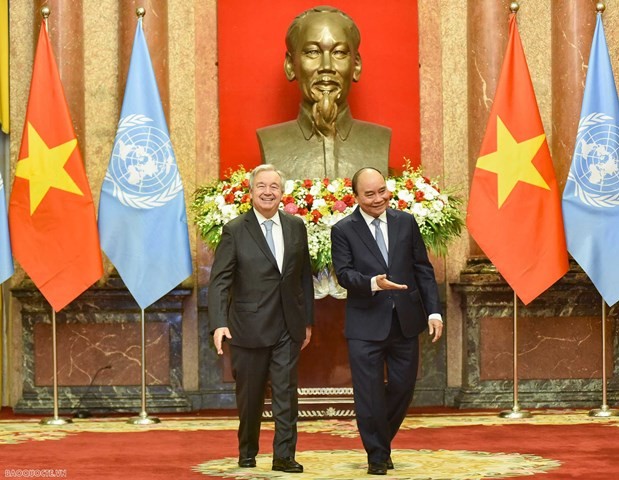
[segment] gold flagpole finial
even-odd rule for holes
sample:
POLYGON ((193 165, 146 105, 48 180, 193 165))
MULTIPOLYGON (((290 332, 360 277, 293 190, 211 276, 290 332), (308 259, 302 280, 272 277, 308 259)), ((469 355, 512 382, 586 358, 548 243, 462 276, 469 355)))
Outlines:
POLYGON ((144 17, 146 12, 144 7, 139 7, 137 8, 136 9, 136 14, 138 18, 142 18, 144 17))
POLYGON ((47 20, 50 15, 51 11, 48 5, 41 7, 41 14, 44 20, 48 21, 47 20))
POLYGON ((518 2, 514 1, 515 2, 511 2, 509 7, 511 12, 515 14, 516 14, 520 7, 518 2))
POLYGON ((604 2, 597 2, 596 5, 596 12, 599 13, 603 13, 605 10, 606 6, 604 2))

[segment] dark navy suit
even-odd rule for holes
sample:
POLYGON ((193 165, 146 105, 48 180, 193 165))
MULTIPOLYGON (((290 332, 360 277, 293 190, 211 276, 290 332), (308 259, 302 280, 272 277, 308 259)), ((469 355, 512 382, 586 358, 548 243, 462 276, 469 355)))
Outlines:
POLYGON ((441 313, 439 295, 433 269, 417 224, 413 216, 407 213, 390 209, 386 210, 389 249, 387 265, 367 224, 358 207, 352 214, 338 222, 332 229, 332 256, 336 275, 340 285, 347 289, 345 334, 348 344, 358 428, 370 462, 386 462, 390 455, 391 443, 405 416, 412 399, 417 374, 419 350, 418 335, 428 327, 428 314, 441 313), (386 273, 390 281, 408 286, 407 290, 387 290, 372 292, 371 278, 386 273), (387 383, 384 377, 385 365, 387 369, 387 383))

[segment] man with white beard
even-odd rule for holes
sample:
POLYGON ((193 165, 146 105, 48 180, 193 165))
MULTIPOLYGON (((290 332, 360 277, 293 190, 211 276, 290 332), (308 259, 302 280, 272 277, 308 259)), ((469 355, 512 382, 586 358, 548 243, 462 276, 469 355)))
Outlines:
POLYGON ((359 81, 361 70, 361 58, 359 53, 360 33, 353 20, 343 12, 332 7, 322 6, 310 9, 297 16, 289 27, 286 37, 287 49, 284 66, 286 76, 289 81, 297 80, 302 94, 302 101, 299 114, 296 120, 262 128, 257 131, 263 162, 273 164, 288 178, 322 178, 351 177, 359 168, 369 166, 381 171, 387 171, 391 131, 388 127, 353 119, 347 101, 352 82, 359 81))

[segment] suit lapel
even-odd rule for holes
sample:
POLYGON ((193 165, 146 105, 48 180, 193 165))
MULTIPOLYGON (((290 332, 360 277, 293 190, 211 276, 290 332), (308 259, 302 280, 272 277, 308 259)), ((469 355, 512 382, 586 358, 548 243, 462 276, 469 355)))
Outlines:
POLYGON ((381 264, 385 267, 387 266, 374 237, 360 211, 359 206, 353 213, 353 227, 357 233, 360 239, 381 264))
POLYGON ((288 265, 291 260, 291 255, 293 254, 293 250, 291 247, 291 242, 293 238, 293 234, 292 223, 285 213, 280 211, 279 217, 281 222, 284 244, 284 255, 282 267, 282 274, 285 272, 288 265))
POLYGON ((396 249, 396 242, 398 237, 399 231, 399 223, 396 215, 391 209, 387 209, 386 213, 387 217, 388 239, 389 246, 388 249, 388 264, 392 266, 392 264, 396 249))
POLYGON ((270 249, 267 243, 261 227, 253 210, 251 210, 246 216, 245 221, 246 229, 259 248, 271 263, 278 269, 277 262, 270 249))

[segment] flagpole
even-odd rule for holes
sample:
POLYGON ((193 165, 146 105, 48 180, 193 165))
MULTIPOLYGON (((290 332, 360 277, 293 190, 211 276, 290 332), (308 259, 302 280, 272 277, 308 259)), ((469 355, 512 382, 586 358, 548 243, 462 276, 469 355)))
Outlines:
POLYGON ((517 351, 518 344, 517 329, 518 322, 517 298, 516 292, 514 290, 513 306, 514 316, 513 325, 513 382, 514 386, 513 397, 513 409, 500 412, 499 417, 503 418, 514 419, 528 418, 531 417, 531 413, 520 409, 518 402, 518 374, 517 351))
POLYGON ((130 418, 126 423, 137 425, 147 425, 160 423, 160 418, 149 416, 146 411, 146 385, 145 362, 145 315, 143 307, 141 310, 141 411, 139 416, 130 418))
POLYGON ((602 336, 602 404, 600 408, 589 411, 588 415, 592 417, 604 417, 619 416, 619 410, 609 408, 607 404, 607 395, 606 352, 606 333, 605 329, 606 325, 606 303, 604 299, 602 299, 602 329, 601 327, 602 336))
POLYGON ((43 6, 40 11, 43 18, 45 22, 46 30, 48 27, 48 19, 50 15, 51 11, 51 9, 47 6, 43 6))
POLYGON ((51 418, 45 418, 40 421, 40 425, 64 425, 72 422, 71 418, 62 418, 58 416, 58 389, 57 366, 57 348, 56 325, 56 312, 52 307, 52 346, 53 368, 53 404, 54 416, 51 418))

